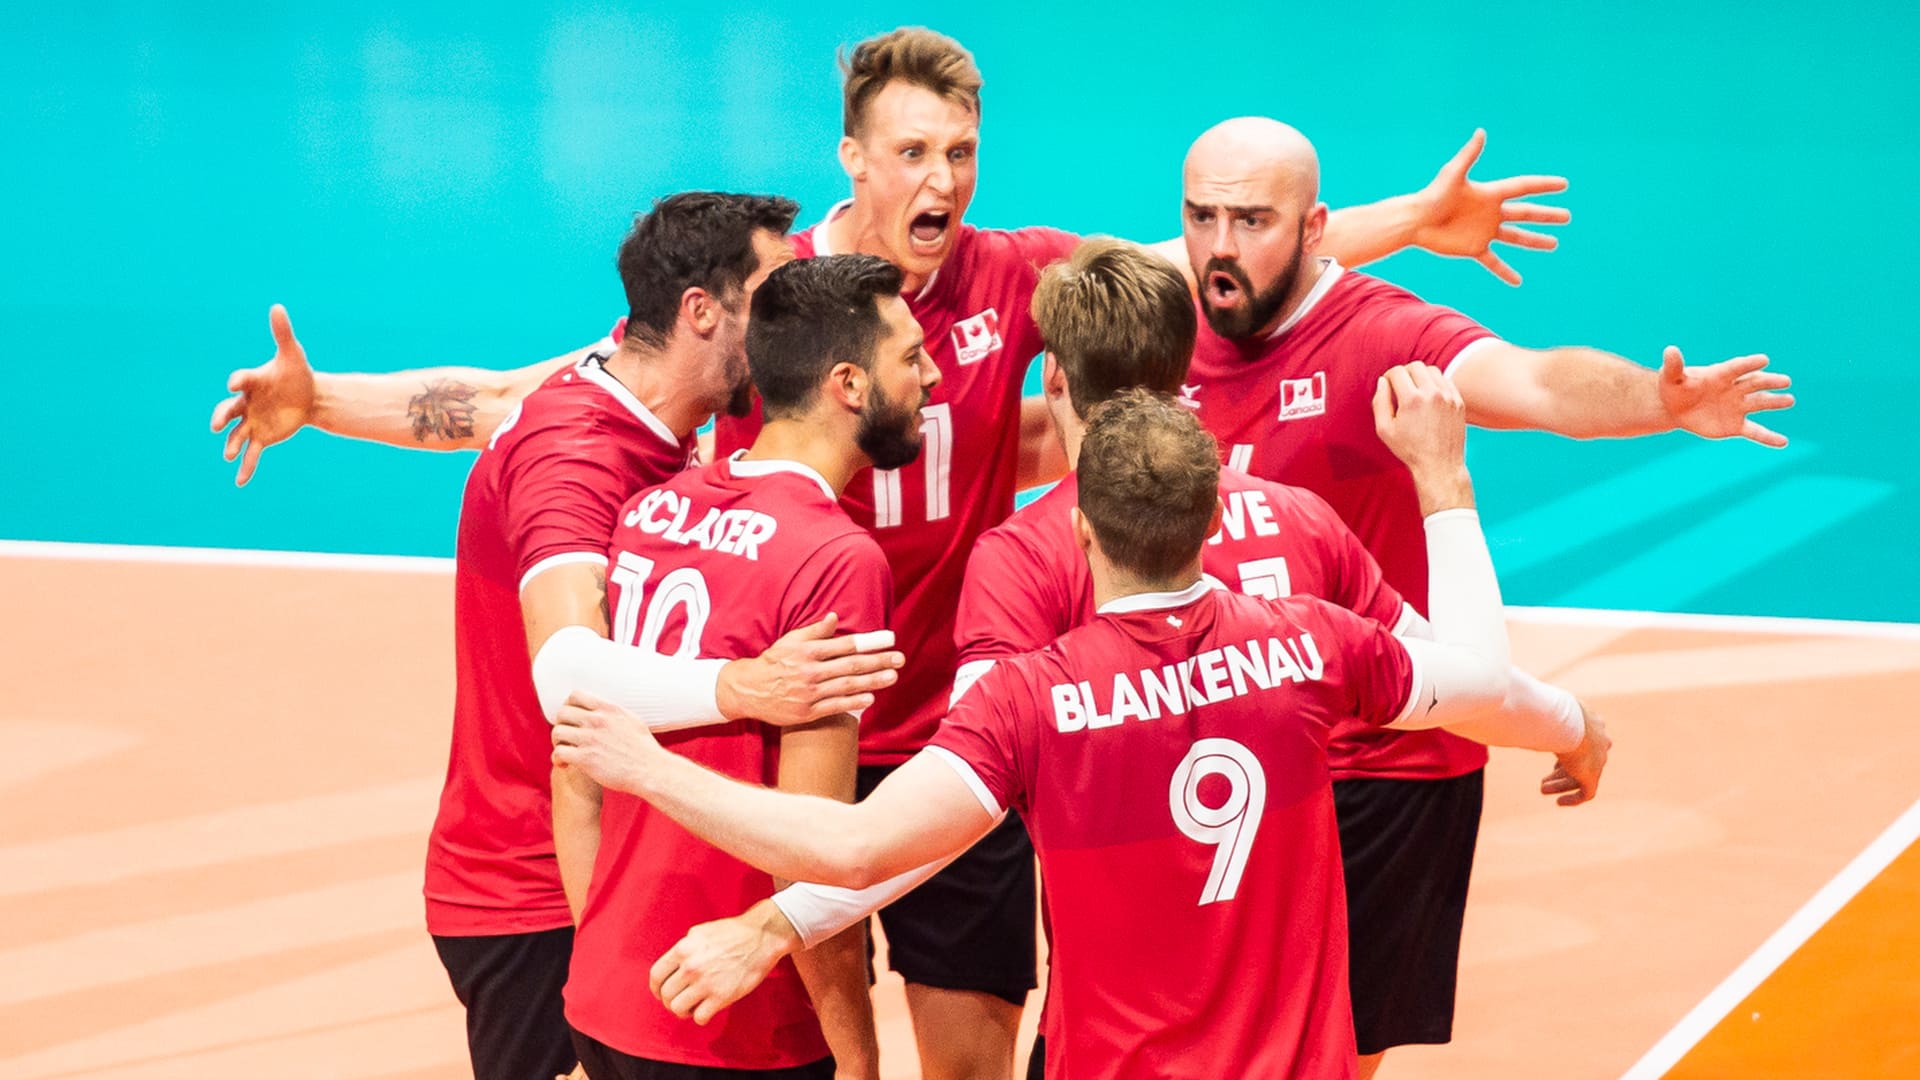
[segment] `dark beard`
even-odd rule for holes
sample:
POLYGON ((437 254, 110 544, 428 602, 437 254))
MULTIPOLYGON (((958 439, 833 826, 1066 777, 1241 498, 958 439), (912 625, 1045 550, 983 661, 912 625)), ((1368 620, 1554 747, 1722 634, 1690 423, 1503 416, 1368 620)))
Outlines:
MULTIPOLYGON (((1209 260, 1202 273, 1201 304, 1209 327, 1220 336, 1232 340, 1248 339, 1278 316, 1295 286, 1304 262, 1304 251, 1299 247, 1297 238, 1295 255, 1288 266, 1268 290, 1256 293, 1247 274, 1237 261, 1214 258, 1209 260), (1230 310, 1217 310, 1212 307, 1204 284, 1206 277, 1217 271, 1224 272, 1236 281, 1248 301, 1238 308, 1230 310)), ((1304 237, 1304 222, 1299 229, 1299 239, 1304 237)))
POLYGON ((726 416, 734 418, 744 418, 752 413, 754 402, 754 389, 750 381, 739 383, 723 410, 726 416))
POLYGON ((856 445, 871 461, 876 469, 884 470, 900 468, 915 461, 921 452, 923 441, 918 407, 909 407, 885 398, 877 389, 870 395, 856 434, 856 445))

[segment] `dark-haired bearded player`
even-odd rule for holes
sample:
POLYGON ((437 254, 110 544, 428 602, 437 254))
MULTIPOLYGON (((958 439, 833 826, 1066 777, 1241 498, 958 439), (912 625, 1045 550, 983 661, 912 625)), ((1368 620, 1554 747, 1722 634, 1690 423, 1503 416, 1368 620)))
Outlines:
MULTIPOLYGON (((1067 255, 1079 237, 1053 229, 983 230, 962 223, 977 181, 981 77, 970 55, 954 41, 931 31, 905 28, 860 43, 850 57, 844 88, 841 158, 854 192, 818 226, 793 237, 798 256, 853 252, 883 256, 905 270, 904 294, 944 378, 925 414, 926 451, 918 465, 856 477, 844 492, 848 511, 880 540, 898 584, 893 622, 911 665, 867 714, 862 732, 863 792, 925 743, 943 715, 955 667, 952 614, 973 540, 1010 514, 1017 489, 1057 478, 1066 466, 1043 404, 1021 405, 1022 377, 1041 346, 1028 311, 1040 267, 1067 255)), ((1019 1012, 1034 977, 1032 851, 1015 819, 921 889, 882 915, 893 965, 905 977, 925 1074, 932 1078, 1010 1076, 1019 1012)), ((440 369, 375 376, 320 376, 284 355, 229 382, 241 394, 215 410, 215 428, 240 418, 228 441, 229 457, 244 449, 243 482, 263 448, 309 422, 340 434, 447 449, 476 445, 525 388, 572 359, 571 355, 512 372, 440 369)), ((1562 188, 1559 178, 1533 177, 1479 184, 1465 178, 1482 145, 1478 134, 1422 192, 1330 215, 1322 243, 1350 263, 1369 262, 1409 244, 1476 258, 1508 281, 1518 280, 1487 247, 1496 240, 1537 248, 1553 242, 1508 223, 1565 221, 1566 211, 1509 200, 1562 188)), ((721 421, 715 435, 721 454, 750 444, 758 421, 721 421)), ((1178 262, 1178 243, 1161 252, 1178 262)))

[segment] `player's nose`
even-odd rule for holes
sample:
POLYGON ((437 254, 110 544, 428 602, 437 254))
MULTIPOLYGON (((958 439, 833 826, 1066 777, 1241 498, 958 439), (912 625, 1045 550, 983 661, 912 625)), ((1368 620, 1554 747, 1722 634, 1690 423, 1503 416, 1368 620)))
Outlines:
POLYGON ((1237 241, 1226 216, 1222 215, 1216 221, 1209 237, 1210 254, 1215 257, 1227 259, 1236 259, 1238 255, 1237 241))
POLYGON ((952 163, 942 154, 934 160, 928 171, 928 187, 941 196, 951 195, 954 189, 954 180, 952 163))

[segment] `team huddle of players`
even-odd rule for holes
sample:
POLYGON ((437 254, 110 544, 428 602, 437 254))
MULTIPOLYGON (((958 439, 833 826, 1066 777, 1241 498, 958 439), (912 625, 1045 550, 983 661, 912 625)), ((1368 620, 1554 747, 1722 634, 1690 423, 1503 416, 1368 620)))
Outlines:
POLYGON ((1469 257, 1516 281, 1488 244, 1552 245, 1520 224, 1565 221, 1565 212, 1519 200, 1562 186, 1554 177, 1469 181, 1479 135, 1420 193, 1331 214, 1320 201, 1314 148, 1285 124, 1246 117, 1210 128, 1185 158, 1180 239, 1146 247, 1047 229, 981 230, 962 222, 976 179, 981 78, 968 52, 939 33, 907 28, 861 42, 847 59, 841 156, 854 196, 796 235, 788 199, 700 192, 666 197, 635 223, 618 256, 629 312, 596 346, 513 372, 444 368, 373 377, 314 374, 277 307, 275 360, 235 376, 213 419, 247 478, 264 448, 305 425, 404 444, 481 448, 462 505, 456 572, 456 692, 452 753, 425 872, 428 927, 466 1014, 476 1077, 710 1077, 877 1076, 865 928, 876 911, 907 992, 925 1077, 1010 1077, 1020 1011, 1036 980, 1035 904, 1044 907, 1051 952, 1034 1076, 1369 1076, 1388 1047, 1450 1039, 1459 937, 1490 743, 1555 753, 1543 790, 1568 805, 1593 797, 1609 745, 1600 723, 1570 695, 1511 668, 1496 582, 1463 461, 1466 423, 1594 437, 1675 430, 1783 444, 1751 415, 1792 403, 1761 355, 1694 369, 1673 348, 1655 370, 1588 348, 1531 350, 1349 267, 1411 245, 1469 257), (1020 396, 1034 356, 1044 355, 1042 396, 1020 396), (1053 490, 1016 514, 1015 491, 1049 480, 1053 490))

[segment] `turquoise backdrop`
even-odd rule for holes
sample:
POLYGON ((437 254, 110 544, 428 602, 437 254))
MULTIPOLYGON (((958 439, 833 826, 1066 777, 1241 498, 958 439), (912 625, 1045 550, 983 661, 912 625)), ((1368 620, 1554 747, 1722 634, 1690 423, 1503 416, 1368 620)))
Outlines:
POLYGON ((1417 188, 1478 124, 1492 133, 1479 175, 1552 170, 1573 178, 1559 253, 1511 255, 1528 283, 1510 290, 1472 264, 1407 253, 1375 269, 1526 344, 1593 343, 1652 364, 1670 341, 1698 362, 1763 350, 1795 378, 1802 405, 1776 419, 1795 442, 1785 453, 1678 437, 1589 445, 1539 435, 1475 434, 1472 461, 1510 602, 1912 620, 1920 587, 1913 551, 1919 518, 1906 434, 1920 382, 1904 332, 1919 225, 1906 183, 1920 173, 1917 9, 1908 4, 1399 3, 1198 9, 1122 2, 1075 7, 991 2, 922 6, 562 4, 254 5, 94 4, 19 6, 0 18, 0 122, 9 161, 0 182, 8 222, 0 330, 8 381, 0 442, 0 538, 449 555, 467 456, 407 453, 308 434, 268 452, 256 482, 238 491, 205 422, 227 371, 269 355, 265 310, 281 300, 320 367, 377 370, 436 363, 519 364, 591 340, 621 307, 611 255, 632 213, 657 195, 688 187, 776 190, 800 199, 809 222, 846 191, 834 156, 839 120, 835 48, 901 22, 929 23, 970 45, 987 76, 981 187, 969 220, 1160 238, 1177 228, 1178 158, 1194 134, 1224 115, 1261 112, 1288 119, 1318 141, 1334 206, 1417 188))

